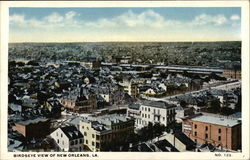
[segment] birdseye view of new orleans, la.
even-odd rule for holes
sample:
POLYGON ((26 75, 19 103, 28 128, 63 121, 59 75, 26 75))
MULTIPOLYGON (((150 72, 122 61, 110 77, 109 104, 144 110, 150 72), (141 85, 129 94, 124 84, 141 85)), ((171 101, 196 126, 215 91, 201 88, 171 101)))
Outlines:
POLYGON ((134 7, 66 8, 36 8, 16 7, 9 9, 9 39, 8 64, 8 152, 83 152, 89 151, 98 152, 113 151, 128 152, 227 152, 242 153, 241 74, 241 7, 134 7))

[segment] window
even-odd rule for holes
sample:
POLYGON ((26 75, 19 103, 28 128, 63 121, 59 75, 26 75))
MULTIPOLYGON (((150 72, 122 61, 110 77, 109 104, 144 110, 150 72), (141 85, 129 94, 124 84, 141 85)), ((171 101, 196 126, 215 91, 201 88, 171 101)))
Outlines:
POLYGON ((207 127, 206 125, 205 130, 208 131, 208 126, 207 127))
POLYGON ((88 140, 86 140, 86 144, 88 144, 88 140))
POLYGON ((194 132, 194 135, 197 136, 197 132, 194 132))
POLYGON ((150 118, 150 115, 148 113, 148 118, 150 118))
POLYGON ((147 111, 147 108, 145 106, 145 111, 147 111))
POLYGON ((197 143, 197 139, 194 139, 195 143, 197 143))
POLYGON ((197 129, 197 125, 195 123, 194 128, 197 129))
POLYGON ((145 114, 145 118, 147 118, 147 114, 145 114))
POLYGON ((89 130, 89 127, 87 127, 87 130, 89 130))
POLYGON ((142 112, 144 108, 142 106, 142 112))
POLYGON ((83 143, 83 139, 80 139, 80 143, 83 143))
POLYGON ((163 117, 163 121, 165 121, 165 117, 163 117))
POLYGON ((218 132, 219 133, 221 133, 221 129, 219 127, 218 132))
POLYGON ((98 147, 100 146, 98 142, 96 142, 96 148, 100 148, 98 147))
POLYGON ((63 137, 63 134, 61 134, 61 137, 63 137))
POLYGON ((82 129, 84 129, 84 126, 82 126, 82 129))
POLYGON ((221 136, 218 136, 218 141, 221 141, 221 136))
POLYGON ((87 134, 88 133, 84 132, 84 136, 87 136, 87 134))
POLYGON ((148 108, 148 112, 150 112, 150 108, 148 108))
POLYGON ((98 135, 96 135, 96 140, 99 140, 100 138, 100 136, 98 135))
POLYGON ((77 145, 78 144, 78 140, 75 140, 75 144, 77 145))
POLYGON ((92 138, 95 138, 95 136, 96 135, 92 134, 92 138))
POLYGON ((208 134, 205 134, 205 139, 207 139, 208 138, 208 134))
POLYGON ((57 141, 58 144, 60 142, 58 138, 57 141))
POLYGON ((92 142, 92 146, 95 146, 95 144, 96 143, 92 142))
POLYGON ((144 114, 142 112, 142 117, 144 117, 144 114))

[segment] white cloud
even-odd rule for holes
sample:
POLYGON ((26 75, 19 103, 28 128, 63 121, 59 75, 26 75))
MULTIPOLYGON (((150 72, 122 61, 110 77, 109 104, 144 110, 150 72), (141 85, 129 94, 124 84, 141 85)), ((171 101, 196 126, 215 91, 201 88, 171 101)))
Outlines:
MULTIPOLYGON (((66 27, 71 28, 69 27, 75 28, 94 27, 98 28, 119 27, 130 27, 128 28, 137 27, 152 28, 163 29, 167 27, 187 26, 191 27, 194 26, 198 26, 209 25, 218 26, 223 25, 229 22, 225 16, 221 14, 212 16, 213 15, 203 14, 194 17, 193 20, 185 21, 181 20, 169 19, 154 11, 149 9, 139 13, 134 12, 130 10, 120 15, 118 15, 112 18, 101 18, 96 20, 88 21, 81 20, 76 18, 79 14, 74 11, 70 11, 64 14, 60 14, 56 12, 54 12, 47 16, 41 19, 28 19, 23 15, 19 15, 15 14, 10 16, 10 22, 11 22, 20 27, 33 27, 47 29, 56 28, 54 29, 66 27)), ((237 15, 233 15, 230 19, 237 19, 237 15)))
POLYGON ((85 23, 85 25, 95 27, 125 27, 123 26, 130 27, 146 27, 159 28, 167 26, 172 25, 180 24, 180 22, 173 20, 167 20, 162 16, 158 13, 153 11, 154 10, 147 10, 143 12, 139 13, 134 13, 133 11, 129 10, 129 11, 110 19, 105 19, 107 18, 100 19, 94 22, 85 23))
POLYGON ((20 15, 14 14, 15 15, 11 15, 9 18, 10 23, 24 23, 25 19, 25 16, 24 15, 20 15))
POLYGON ((51 14, 39 20, 34 18, 30 19, 28 19, 23 15, 16 15, 18 14, 11 15, 9 19, 11 24, 15 24, 16 26, 23 27, 34 27, 46 29, 56 28, 61 27, 66 27, 64 26, 71 27, 79 27, 79 23, 73 18, 75 18, 77 14, 73 11, 70 11, 64 14, 60 14, 56 12, 54 12, 51 14))
POLYGON ((74 18, 76 16, 76 12, 72 11, 70 11, 65 14, 65 19, 69 20, 70 18, 70 20, 74 18))
POLYGON ((228 22, 227 18, 223 15, 221 14, 213 16, 205 14, 197 15, 199 16, 194 17, 194 19, 190 21, 184 21, 169 19, 167 19, 158 13, 152 10, 147 10, 143 12, 139 13, 134 13, 133 11, 129 10, 129 11, 122 14, 116 17, 109 19, 100 19, 96 21, 92 22, 85 23, 85 25, 93 27, 120 27, 118 26, 125 27, 123 26, 132 27, 142 27, 159 28, 163 28, 169 26, 182 26, 180 25, 196 26, 209 25, 218 26, 226 24, 228 22))
POLYGON ((229 18, 233 21, 236 21, 240 19, 239 15, 233 15, 229 18))
POLYGON ((189 24, 194 25, 210 25, 208 24, 213 25, 217 25, 215 26, 226 24, 227 22, 227 18, 223 15, 222 14, 213 16, 205 14, 201 14, 201 15, 195 17, 193 21, 189 24))
POLYGON ((50 15, 44 18, 46 20, 50 23, 55 23, 62 22, 64 19, 64 17, 58 13, 55 12, 50 15))

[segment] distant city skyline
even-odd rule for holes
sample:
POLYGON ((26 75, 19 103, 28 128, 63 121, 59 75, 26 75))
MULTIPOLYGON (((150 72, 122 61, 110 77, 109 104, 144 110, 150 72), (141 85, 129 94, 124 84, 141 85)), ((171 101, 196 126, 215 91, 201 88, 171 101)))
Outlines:
POLYGON ((138 41, 145 42, 152 42, 159 41, 163 42, 172 41, 236 41, 241 40, 241 7, 235 7, 174 7, 122 8, 115 7, 110 8, 106 7, 107 8, 10 8, 9 13, 9 24, 10 28, 9 33, 9 42, 112 42, 129 41, 134 42, 138 41))

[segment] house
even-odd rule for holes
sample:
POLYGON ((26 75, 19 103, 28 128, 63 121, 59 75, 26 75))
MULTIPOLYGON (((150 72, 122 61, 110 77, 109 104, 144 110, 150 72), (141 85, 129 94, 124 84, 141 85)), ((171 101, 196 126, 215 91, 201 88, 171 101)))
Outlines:
POLYGON ((131 57, 129 56, 123 56, 119 57, 116 57, 114 61, 117 63, 127 64, 131 61, 131 57))
POLYGON ((164 134, 164 138, 169 142, 177 149, 180 151, 194 151, 196 148, 196 144, 193 140, 188 137, 182 132, 169 132, 171 133, 166 133, 164 134))
POLYGON ((81 65, 88 68, 93 69, 100 68, 101 66, 101 61, 98 59, 94 57, 85 57, 84 60, 80 61, 80 65, 81 65))
POLYGON ((179 150, 177 149, 170 143, 165 139, 161 140, 160 140, 154 143, 153 142, 153 146, 155 146, 155 151, 164 152, 179 152, 179 150))
POLYGON ((241 149, 241 121, 232 117, 228 117, 220 115, 210 114, 205 114, 201 115, 198 115, 191 118, 184 119, 182 125, 182 131, 190 138, 198 144, 210 143, 215 146, 220 146, 220 147, 232 150, 236 150, 241 149))
POLYGON ((175 109, 175 114, 176 112, 175 118, 177 123, 181 123, 182 121, 182 119, 194 114, 194 108, 192 107, 187 107, 179 105, 179 107, 178 105, 175 109))
MULTIPOLYGON (((132 117, 137 121, 139 119, 141 119, 141 117, 140 104, 132 104, 128 105, 127 111, 126 115, 128 116, 126 117, 132 117)), ((138 127, 137 123, 135 123, 135 126, 138 127)))
POLYGON ((13 130, 16 131, 17 131, 24 136, 24 137, 28 139, 37 138, 42 138, 48 135, 49 134, 50 126, 50 120, 46 118, 38 117, 34 119, 24 120, 18 121, 14 123, 13 130))
POLYGON ((86 145, 90 151, 105 151, 109 150, 112 143, 116 143, 121 142, 125 140, 126 136, 134 132, 134 120, 130 118, 128 118, 122 115, 118 115, 114 114, 115 115, 109 115, 97 117, 88 117, 80 122, 80 123, 79 127, 81 132, 84 136, 84 145, 86 145))
POLYGON ((143 142, 143 143, 138 144, 130 147, 129 150, 131 152, 153 152, 153 149, 148 146, 148 144, 147 144, 143 142))
POLYGON ((55 140, 55 142, 58 146, 59 147, 59 151, 69 151, 76 152, 83 151, 84 149, 83 142, 84 138, 81 132, 74 126, 68 126, 64 127, 61 127, 57 129, 49 135, 55 140))
POLYGON ((138 82, 131 80, 124 79, 122 83, 119 83, 119 85, 121 85, 124 89, 124 91, 134 98, 138 98, 139 97, 139 93, 138 82))
POLYGON ((141 128, 148 125, 149 123, 150 122, 154 124, 154 123, 158 123, 162 124, 166 126, 170 123, 171 123, 175 121, 175 109, 176 105, 172 104, 168 104, 167 102, 161 101, 154 101, 144 100, 138 105, 130 105, 127 114, 127 116, 135 118, 135 123, 137 128, 141 128))
POLYGON ((45 106, 48 108, 48 109, 54 118, 55 117, 60 117, 61 115, 61 111, 63 106, 61 104, 58 100, 50 99, 46 102, 45 106))
POLYGON ((96 95, 92 93, 86 93, 88 92, 86 88, 85 89, 81 88, 77 88, 70 91, 59 100, 60 102, 66 109, 78 112, 86 111, 90 111, 96 109, 97 107, 97 102, 96 95))
POLYGON ((236 79, 241 80, 241 69, 225 69, 223 72, 222 76, 228 78, 236 79))

